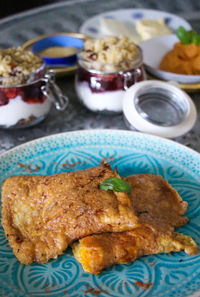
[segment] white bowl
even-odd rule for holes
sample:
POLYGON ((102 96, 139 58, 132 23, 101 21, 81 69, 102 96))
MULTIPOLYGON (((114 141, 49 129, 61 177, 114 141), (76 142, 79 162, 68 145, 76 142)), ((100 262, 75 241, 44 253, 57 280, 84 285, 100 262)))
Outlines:
POLYGON ((176 35, 172 34, 170 35, 166 35, 155 37, 151 39, 141 42, 140 45, 143 51, 144 60, 144 64, 147 71, 154 76, 161 79, 168 81, 174 81, 185 84, 191 84, 200 82, 200 75, 187 75, 177 74, 160 70, 159 67, 160 62, 164 55, 173 48, 174 44, 179 41, 176 35))

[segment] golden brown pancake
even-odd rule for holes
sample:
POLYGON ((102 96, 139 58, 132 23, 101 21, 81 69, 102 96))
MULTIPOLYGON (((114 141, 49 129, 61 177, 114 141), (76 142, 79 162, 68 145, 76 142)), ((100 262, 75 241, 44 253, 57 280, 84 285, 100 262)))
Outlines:
POLYGON ((187 209, 188 203, 182 200, 182 199, 176 190, 164 179, 161 176, 152 174, 140 174, 136 175, 127 176, 126 181, 132 186, 131 200, 133 207, 138 218, 139 223, 149 225, 159 231, 164 232, 172 232, 174 229, 174 227, 179 227, 187 223, 189 219, 182 215, 184 215, 187 209))
POLYGON ((34 261, 41 263, 45 263, 51 258, 55 258, 63 252, 67 247, 69 243, 91 234, 107 232, 118 232, 132 229, 137 223, 138 218, 135 214, 129 198, 127 194, 100 190, 99 185, 103 180, 115 176, 109 164, 103 164, 99 166, 85 170, 67 173, 63 173, 50 176, 19 176, 8 178, 4 183, 2 189, 2 224, 10 246, 20 262, 24 264, 29 264, 34 261))
MULTIPOLYGON (((55 258, 59 255, 71 244, 75 241, 81 239, 79 243, 74 245, 75 256, 81 261, 87 262, 88 252, 83 252, 84 258, 80 257, 81 251, 95 250, 91 245, 97 245, 99 255, 104 255, 109 244, 111 249, 109 262, 100 262, 95 271, 91 269, 91 273, 97 273, 102 269, 116 263, 124 263, 125 259, 133 259, 144 254, 160 252, 162 239, 166 237, 165 250, 175 250, 186 249, 188 245, 178 244, 175 239, 174 227, 180 226, 188 222, 187 218, 183 216, 187 208, 187 203, 183 201, 176 191, 161 177, 150 174, 144 174, 131 176, 126 179, 132 187, 132 193, 130 197, 125 193, 101 190, 98 185, 106 179, 116 175, 108 164, 104 163, 99 166, 85 170, 68 173, 63 173, 50 176, 19 176, 8 178, 4 183, 2 189, 2 224, 9 243, 19 261, 24 264, 29 264, 33 262, 44 263, 51 258, 55 258), (123 249, 131 251, 124 258, 123 249), (115 250, 119 250, 119 257, 115 255, 115 250), (148 248, 142 249, 144 243, 148 248), (124 242, 120 245, 116 243, 124 242)), ((90 253, 92 257, 97 255, 90 253)), ((102 260, 106 256, 101 256, 102 260)))
POLYGON ((85 271, 94 274, 99 274, 104 269, 116 264, 124 264, 129 263, 144 255, 150 255, 160 253, 179 252, 177 251, 183 250, 188 254, 196 254, 198 251, 198 247, 191 237, 181 234, 173 232, 171 234, 159 233, 152 229, 144 225, 134 230, 120 233, 107 233, 89 236, 84 238, 73 244, 73 253, 75 257, 81 264, 85 271))
POLYGON ((138 225, 134 230, 120 233, 109 233, 97 235, 92 235, 82 239, 72 245, 75 258, 82 264, 84 270, 94 274, 98 274, 104 269, 114 264, 119 264, 128 263, 143 255, 162 253, 184 250, 189 254, 195 254, 198 250, 196 243, 188 236, 174 232, 174 228, 181 226, 187 223, 188 219, 183 216, 187 208, 187 202, 183 201, 176 190, 165 180, 161 176, 157 176, 153 174, 139 174, 130 176, 125 179, 132 186, 131 201, 132 205, 138 218, 138 225))

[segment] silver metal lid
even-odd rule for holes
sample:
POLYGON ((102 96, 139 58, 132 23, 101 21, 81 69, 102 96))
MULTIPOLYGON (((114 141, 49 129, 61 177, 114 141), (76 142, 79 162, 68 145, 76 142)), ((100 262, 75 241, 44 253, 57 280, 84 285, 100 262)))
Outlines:
POLYGON ((123 101, 123 110, 126 122, 130 128, 139 130, 140 131, 152 134, 169 138, 174 138, 182 135, 188 132, 193 126, 196 120, 196 109, 190 97, 186 93, 176 86, 171 83, 151 80, 152 81, 145 81, 135 84, 126 91, 123 101))

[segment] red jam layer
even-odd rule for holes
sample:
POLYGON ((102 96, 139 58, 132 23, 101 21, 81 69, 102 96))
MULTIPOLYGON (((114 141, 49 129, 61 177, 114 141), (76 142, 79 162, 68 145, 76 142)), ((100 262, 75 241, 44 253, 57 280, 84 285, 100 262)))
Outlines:
POLYGON ((29 104, 42 103, 46 100, 46 96, 44 96, 41 90, 41 86, 45 84, 43 83, 45 82, 39 81, 36 83, 20 87, 18 87, 0 88, 0 106, 2 106, 8 104, 10 100, 14 100, 17 96, 21 96, 22 100, 27 103, 29 104))
POLYGON ((125 90, 125 84, 128 88, 129 87, 135 83, 141 81, 145 80, 146 74, 143 66, 140 66, 139 68, 141 72, 140 75, 139 75, 136 80, 135 73, 135 69, 132 69, 127 71, 123 71, 124 75, 125 74, 130 71, 131 75, 130 79, 128 79, 126 85, 125 83, 125 79, 123 75, 118 72, 116 73, 106 73, 100 74, 90 72, 92 71, 87 70, 82 67, 79 67, 77 71, 77 79, 78 83, 87 82, 88 85, 92 93, 101 93, 109 91, 125 90))

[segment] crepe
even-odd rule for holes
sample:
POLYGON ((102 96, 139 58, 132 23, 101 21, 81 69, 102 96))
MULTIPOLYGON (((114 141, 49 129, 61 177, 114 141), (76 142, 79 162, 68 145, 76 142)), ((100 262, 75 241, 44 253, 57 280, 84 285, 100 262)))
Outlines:
POLYGON ((81 264, 85 271, 93 274, 97 274, 101 273, 103 269, 107 268, 115 264, 126 264, 131 262, 142 256, 160 253, 179 252, 177 251, 183 250, 188 254, 195 254, 198 252, 198 248, 196 244, 189 235, 188 236, 174 232, 170 235, 164 233, 160 234, 154 230, 144 225, 134 230, 120 233, 108 233, 90 236, 86 237, 73 244, 73 253, 75 257, 81 264))
POLYGON ((99 184, 106 179, 115 176, 110 166, 107 163, 85 170, 48 176, 17 176, 8 178, 3 184, 2 189, 2 225, 11 248, 20 262, 24 264, 29 264, 34 261, 40 263, 45 263, 51 258, 55 258, 63 252, 68 246, 72 242, 91 234, 107 232, 118 232, 133 229, 137 224, 137 217, 127 194, 110 191, 104 191, 99 188, 99 184))
POLYGON ((188 223, 188 218, 184 216, 187 209, 188 203, 182 199, 176 190, 169 184, 167 180, 163 179, 162 176, 151 174, 140 174, 136 175, 127 176, 126 181, 132 186, 131 201, 132 205, 138 218, 138 223, 148 225, 156 230, 160 232, 164 232, 169 234, 173 231, 175 227, 179 227, 187 223, 188 223))
POLYGON ((130 176, 125 179, 132 187, 131 195, 121 192, 107 191, 100 189, 99 184, 109 178, 119 176, 107 163, 85 170, 48 176, 17 176, 8 178, 2 185, 2 224, 10 246, 19 261, 23 264, 29 264, 33 262, 45 263, 51 258, 57 258, 68 246, 72 244, 75 256, 82 264, 85 270, 94 273, 98 273, 103 269, 116 263, 127 263, 142 255, 162 252, 176 251, 183 249, 193 254, 196 249, 196 244, 189 237, 174 233, 174 228, 185 224, 189 221, 184 215, 187 208, 187 203, 182 201, 181 197, 162 177, 151 174, 143 174, 130 176))
POLYGON ((132 205, 138 218, 138 225, 134 230, 120 233, 109 233, 89 236, 80 240, 72 245, 74 256, 82 265, 84 270, 94 274, 98 274, 104 269, 112 265, 128 263, 144 255, 173 252, 183 250, 189 254, 195 254, 198 250, 196 243, 188 236, 174 232, 174 228, 181 226, 187 223, 188 219, 183 216, 187 208, 187 202, 183 201, 176 190, 165 180, 160 176, 152 174, 140 174, 127 177, 126 180, 132 186, 131 201, 132 205))

